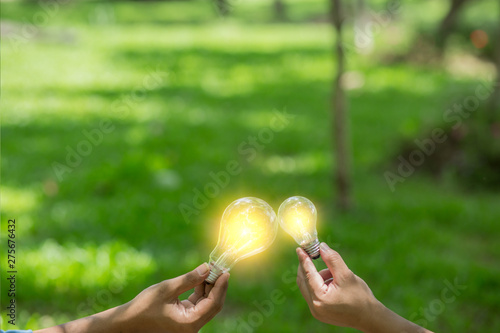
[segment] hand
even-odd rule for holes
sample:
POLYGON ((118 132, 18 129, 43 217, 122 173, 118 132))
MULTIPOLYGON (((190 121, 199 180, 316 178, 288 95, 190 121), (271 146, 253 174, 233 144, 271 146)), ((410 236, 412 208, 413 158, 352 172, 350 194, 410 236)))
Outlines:
POLYGON ((366 283, 358 277, 348 268, 339 254, 328 247, 325 243, 321 243, 320 248, 321 257, 329 268, 318 272, 312 261, 306 253, 300 248, 296 249, 300 263, 298 270, 297 283, 303 296, 308 304, 312 314, 316 319, 329 324, 340 326, 358 328, 360 324, 369 314, 377 301, 366 283))
POLYGON ((125 305, 125 313, 133 314, 134 318, 132 326, 136 328, 132 331, 182 333, 197 332, 222 309, 228 285, 229 274, 225 273, 219 277, 214 285, 208 285, 203 281, 208 277, 209 267, 206 263, 201 265, 194 270, 184 275, 160 283, 147 288, 129 303, 125 305), (195 287, 193 293, 185 300, 179 301, 178 296, 195 287))
POLYGON ((388 309, 376 299, 367 284, 350 270, 337 252, 329 248, 324 242, 320 244, 320 254, 328 268, 318 272, 311 259, 301 248, 297 249, 300 264, 298 270, 297 283, 302 294, 309 306, 312 315, 320 321, 337 326, 351 327, 369 333, 382 332, 430 332, 404 319, 388 309))
POLYGON ((163 281, 144 290, 130 302, 94 315, 54 327, 41 330, 34 333, 63 333, 67 332, 78 333, 99 333, 103 332, 111 333, 118 332, 122 333, 135 332, 162 333, 190 333, 197 332, 222 309, 228 285, 229 274, 225 273, 220 276, 214 285, 207 285, 204 281, 209 273, 209 267, 205 262, 194 270, 183 275, 172 279, 163 281), (194 287, 194 292, 185 300, 179 300, 178 296, 194 287))

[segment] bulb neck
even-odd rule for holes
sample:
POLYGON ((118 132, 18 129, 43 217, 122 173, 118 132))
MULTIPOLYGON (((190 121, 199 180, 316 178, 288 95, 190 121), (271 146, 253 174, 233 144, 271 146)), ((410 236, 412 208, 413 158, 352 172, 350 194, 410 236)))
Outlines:
POLYGON ((210 271, 209 275, 206 279, 205 282, 207 282, 209 284, 214 284, 218 277, 223 274, 226 270, 221 267, 217 265, 213 262, 211 262, 209 266, 210 266, 210 271))
POLYGON ((302 249, 309 255, 312 260, 317 259, 320 257, 320 253, 319 249, 320 243, 318 239, 316 237, 316 239, 312 241, 307 243, 301 244, 302 249))

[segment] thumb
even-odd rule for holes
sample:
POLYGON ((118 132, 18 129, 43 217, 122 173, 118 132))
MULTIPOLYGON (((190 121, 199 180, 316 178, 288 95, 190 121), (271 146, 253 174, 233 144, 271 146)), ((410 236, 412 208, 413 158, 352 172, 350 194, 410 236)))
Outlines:
POLYGON ((320 255, 330 271, 335 282, 337 282, 345 276, 349 274, 350 270, 347 266, 342 258, 339 253, 329 247, 326 243, 322 242, 320 245, 320 255))
POLYGON ((174 294, 174 296, 178 296, 202 283, 207 277, 209 273, 210 269, 208 263, 204 263, 192 271, 185 274, 172 279, 168 281, 169 288, 174 294))
POLYGON ((297 247, 296 251, 299 259, 298 281, 302 282, 303 281, 308 287, 312 291, 320 290, 324 283, 315 266, 310 257, 306 253, 303 249, 297 247))

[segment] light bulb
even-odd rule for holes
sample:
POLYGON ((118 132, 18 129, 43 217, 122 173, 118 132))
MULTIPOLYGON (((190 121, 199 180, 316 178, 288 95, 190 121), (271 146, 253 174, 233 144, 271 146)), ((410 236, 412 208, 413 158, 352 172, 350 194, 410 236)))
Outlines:
POLYGON ((250 197, 246 197, 237 200, 231 203, 225 210, 221 220, 219 237, 217 245, 210 255, 209 261, 210 265, 210 273, 206 280, 209 283, 214 283, 221 274, 230 270, 234 264, 240 260, 261 252, 268 248, 273 242, 277 233, 277 226, 276 215, 271 206, 261 199, 250 197))
POLYGON ((314 204, 307 198, 299 196, 295 196, 287 199, 280 206, 278 213, 278 219, 279 223, 284 230, 293 237, 296 242, 301 246, 312 259, 316 259, 320 257, 319 248, 320 244, 318 238, 316 228, 317 213, 314 204))

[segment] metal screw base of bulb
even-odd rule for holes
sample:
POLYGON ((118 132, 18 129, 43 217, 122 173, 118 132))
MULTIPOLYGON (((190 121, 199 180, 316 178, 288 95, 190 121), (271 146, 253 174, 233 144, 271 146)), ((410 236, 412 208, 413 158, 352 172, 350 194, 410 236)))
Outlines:
POLYGON ((319 252, 320 243, 318 239, 315 239, 314 241, 301 245, 302 249, 309 255, 311 259, 318 259, 320 256, 320 250, 319 252))
POLYGON ((209 275, 206 279, 205 282, 207 282, 209 284, 214 284, 218 277, 221 276, 224 272, 225 271, 212 263, 210 265, 210 271, 209 275))

